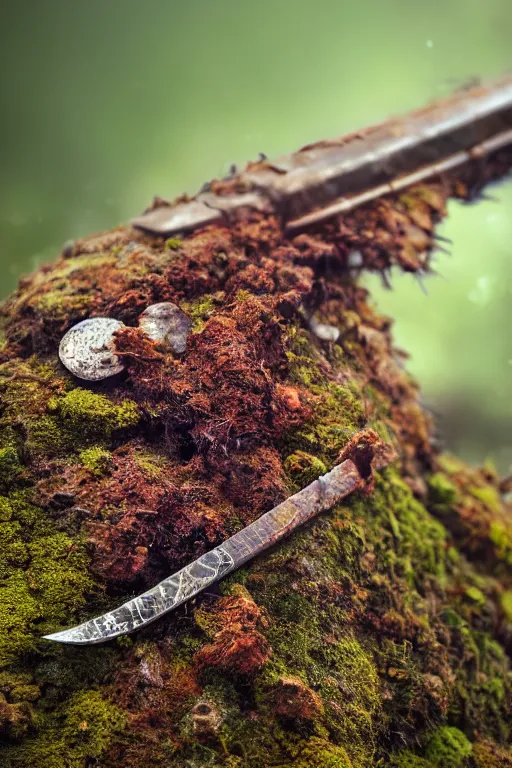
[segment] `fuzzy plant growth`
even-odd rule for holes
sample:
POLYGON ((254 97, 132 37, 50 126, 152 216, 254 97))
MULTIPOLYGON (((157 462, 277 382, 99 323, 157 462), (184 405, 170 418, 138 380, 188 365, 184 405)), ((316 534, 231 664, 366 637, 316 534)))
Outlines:
POLYGON ((512 765, 511 737, 512 677, 512 517, 502 498, 500 480, 490 466, 475 470, 436 450, 430 418, 419 404, 417 388, 392 345, 389 319, 377 313, 357 280, 362 269, 423 269, 434 226, 443 213, 449 186, 433 182, 287 238, 277 220, 254 213, 229 226, 212 226, 169 241, 124 227, 74 243, 54 262, 24 280, 3 306, 0 375, 0 766, 7 768, 148 768, 495 768, 512 765), (376 475, 371 493, 355 494, 195 600, 136 634, 99 646, 73 648, 50 643, 41 636, 83 621, 148 588, 213 547, 328 470, 354 434, 368 427, 395 447, 398 459, 376 475), (124 324, 114 341, 124 372, 98 383, 77 380, 58 363, 58 342, 75 323, 90 317, 113 317, 124 324), (192 319, 185 352, 178 354, 149 339, 138 324, 141 313, 151 304, 171 301, 192 319), (336 340, 317 336, 318 323, 340 329, 336 340), (354 269, 353 249, 362 257, 354 269))

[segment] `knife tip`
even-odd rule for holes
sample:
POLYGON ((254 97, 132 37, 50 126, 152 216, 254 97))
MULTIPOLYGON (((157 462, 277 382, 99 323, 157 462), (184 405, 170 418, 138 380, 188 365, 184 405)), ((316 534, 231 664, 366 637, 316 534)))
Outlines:
POLYGON ((42 639, 56 642, 65 643, 71 643, 70 639, 66 638, 66 632, 58 632, 43 636, 42 635, 42 639))
POLYGON ((43 636, 42 635, 42 639, 46 640, 60 643, 64 644, 77 645, 84 645, 91 644, 91 642, 95 642, 88 639, 78 639, 74 634, 72 630, 65 630, 43 636))

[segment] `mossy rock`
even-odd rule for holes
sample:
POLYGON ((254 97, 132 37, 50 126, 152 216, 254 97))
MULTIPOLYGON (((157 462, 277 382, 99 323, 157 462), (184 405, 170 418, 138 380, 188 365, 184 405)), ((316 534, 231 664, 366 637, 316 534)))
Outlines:
POLYGON ((429 741, 426 748, 426 758, 437 768, 461 768, 468 763, 468 759, 472 752, 472 745, 465 735, 459 729, 447 726, 443 726, 436 731, 432 736, 429 741))
POLYGON ((388 320, 378 315, 346 262, 356 232, 364 264, 374 264, 376 241, 364 241, 371 220, 385 261, 394 262, 403 247, 412 248, 405 224, 416 199, 427 205, 444 193, 435 185, 408 191, 407 204, 390 197, 389 212, 405 226, 389 228, 376 203, 345 223, 342 235, 331 225, 287 238, 274 218, 257 215, 234 226, 211 227, 168 242, 124 227, 76 243, 53 264, 26 278, 1 309, 5 341, 0 352, 0 763, 8 768, 119 768, 378 768, 494 768, 506 759, 511 738, 512 522, 491 468, 474 469, 435 451, 430 419, 419 403, 417 385, 396 362, 388 320), (215 589, 134 635, 100 646, 73 648, 49 643, 42 636, 103 613, 182 567, 333 467, 344 447, 362 429, 371 429, 396 449, 397 461, 374 476, 365 492, 353 495, 226 579, 215 589), (58 345, 64 331, 87 316, 115 316, 128 327, 115 338, 125 373, 97 385, 75 380, 58 362, 58 345), (150 304, 171 299, 189 313, 194 322, 184 355, 174 357, 135 330, 139 314, 150 304), (341 330, 338 342, 320 340, 308 329, 306 309, 341 330))

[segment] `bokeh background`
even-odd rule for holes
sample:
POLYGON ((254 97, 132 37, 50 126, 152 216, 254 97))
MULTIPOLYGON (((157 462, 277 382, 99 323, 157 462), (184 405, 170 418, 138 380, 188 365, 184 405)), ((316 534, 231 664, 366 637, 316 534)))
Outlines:
MULTIPOLYGON (((2 80, 0 139, 0 294, 5 297, 15 286, 19 275, 56 256, 64 241, 123 222, 142 211, 155 193, 170 198, 183 191, 194 192, 206 180, 225 173, 232 163, 242 164, 262 151, 269 155, 290 151, 310 141, 347 132, 438 98, 476 76, 485 78, 501 74, 512 67, 512 6, 510 0, 361 0, 179 0, 47 0, 43 3, 19 1, 3 8, 0 35, 0 69, 2 80)), ((512 180, 491 190, 497 199, 469 206, 453 203, 441 233, 453 239, 452 256, 440 255, 437 266, 440 276, 427 281, 427 297, 413 279, 395 274, 393 292, 383 290, 377 278, 367 280, 381 310, 394 317, 397 344, 411 353, 409 367, 422 383, 425 403, 434 411, 444 444, 473 463, 492 458, 504 473, 512 468, 512 180)))

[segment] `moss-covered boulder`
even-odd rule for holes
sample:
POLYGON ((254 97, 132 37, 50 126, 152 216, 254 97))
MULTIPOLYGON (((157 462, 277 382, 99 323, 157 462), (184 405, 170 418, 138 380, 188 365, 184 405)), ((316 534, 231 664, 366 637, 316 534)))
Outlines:
POLYGON ((446 188, 431 183, 289 238, 275 219, 255 214, 229 226, 212 226, 171 242, 124 227, 68 246, 58 260, 26 278, 2 307, 3 342, 0 359, 0 764, 8 768, 148 768, 490 768, 511 764, 512 518, 500 494, 501 482, 492 468, 473 469, 437 451, 430 419, 419 403, 418 390, 392 346, 389 319, 378 315, 357 278, 364 267, 387 269, 394 262, 413 270, 444 207, 446 188), (198 557, 331 468, 354 433, 369 427, 397 450, 397 461, 376 475, 372 493, 354 495, 193 601, 136 634, 99 646, 75 648, 52 644, 41 637, 114 607, 198 557), (92 316, 114 317, 126 324, 114 341, 125 372, 95 385, 74 378, 59 364, 58 342, 74 323, 92 316), (146 338, 137 323, 146 306, 163 300, 176 302, 194 320, 185 353, 177 355, 146 338), (337 341, 317 337, 318 322, 339 328, 337 341), (363 259, 356 271, 350 254, 356 246, 363 259), (417 206, 425 236, 418 239, 417 206))

